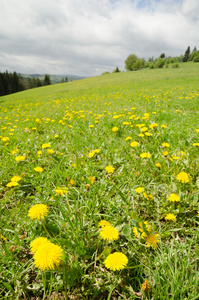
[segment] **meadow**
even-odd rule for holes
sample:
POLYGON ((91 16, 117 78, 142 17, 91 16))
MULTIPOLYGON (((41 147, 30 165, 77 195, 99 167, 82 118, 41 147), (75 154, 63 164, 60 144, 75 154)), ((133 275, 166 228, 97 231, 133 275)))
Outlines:
POLYGON ((175 299, 199 299, 199 248, 199 172, 199 65, 195 63, 181 63, 179 69, 145 69, 135 72, 124 72, 99 76, 25 91, 0 98, 0 172, 1 176, 0 197, 0 299, 175 299))

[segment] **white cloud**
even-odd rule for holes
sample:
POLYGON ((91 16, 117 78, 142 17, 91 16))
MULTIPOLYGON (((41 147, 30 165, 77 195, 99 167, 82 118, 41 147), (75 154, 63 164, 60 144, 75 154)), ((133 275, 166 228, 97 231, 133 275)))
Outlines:
POLYGON ((192 48, 197 45, 198 40, 199 10, 199 2, 195 0, 165 0, 161 1, 153 0, 83 0, 21 0, 17 2, 13 0, 1 0, 0 21, 0 71, 6 70, 29 73, 41 73, 89 75, 98 75, 107 70, 111 71, 117 66, 124 70, 124 61, 129 54, 134 53, 140 57, 159 56, 163 51, 167 55, 179 55, 184 53, 189 44, 192 48))

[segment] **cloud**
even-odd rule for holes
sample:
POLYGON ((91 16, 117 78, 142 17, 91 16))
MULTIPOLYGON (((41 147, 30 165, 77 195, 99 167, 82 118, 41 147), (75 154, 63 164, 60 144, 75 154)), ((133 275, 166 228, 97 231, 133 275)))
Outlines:
POLYGON ((13 0, 2 0, 0 14, 0 26, 1 30, 0 37, 0 65, 1 71, 7 70, 25 73, 74 74, 87 76, 98 75, 105 71, 112 71, 117 66, 124 70, 124 61, 128 55, 134 53, 138 56, 147 58, 151 56, 158 57, 163 51, 168 56, 183 55, 188 45, 193 48, 198 40, 198 32, 199 18, 197 13, 199 9, 199 2, 195 0, 165 0, 161 1, 153 0, 100 0, 34 0, 21 0, 17 2, 13 0))

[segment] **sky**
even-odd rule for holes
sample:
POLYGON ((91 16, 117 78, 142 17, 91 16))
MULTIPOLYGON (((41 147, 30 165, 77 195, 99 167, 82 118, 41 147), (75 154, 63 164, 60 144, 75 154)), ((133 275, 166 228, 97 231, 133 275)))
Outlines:
POLYGON ((199 49, 199 0, 72 0, 0 0, 0 71, 16 72, 30 74, 34 73, 41 74, 51 74, 89 76, 97 76, 107 71, 112 72, 117 66, 121 71, 125 70, 125 59, 131 54, 135 54, 140 58, 159 57, 162 52, 167 56, 178 56, 184 53, 189 45, 192 51, 195 46, 199 49))

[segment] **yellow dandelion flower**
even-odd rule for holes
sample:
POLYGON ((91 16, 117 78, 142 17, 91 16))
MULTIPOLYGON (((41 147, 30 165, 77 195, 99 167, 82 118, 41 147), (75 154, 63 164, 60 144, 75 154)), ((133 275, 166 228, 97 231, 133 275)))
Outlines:
POLYGON ((11 153, 11 155, 16 155, 14 154, 18 153, 19 150, 17 148, 16 150, 12 150, 11 153))
POLYGON ((197 133, 199 133, 199 129, 195 129, 197 133))
POLYGON ((112 225, 107 221, 105 220, 101 220, 98 225, 98 227, 103 227, 112 225))
POLYGON ((34 253, 36 252, 39 246, 42 246, 40 245, 44 243, 48 243, 50 242, 47 238, 41 237, 39 237, 37 238, 30 243, 31 252, 34 253))
POLYGON ((6 239, 3 235, 0 235, 0 240, 1 238, 3 242, 7 240, 6 239))
POLYGON ((145 189, 143 187, 139 187, 134 190, 139 194, 141 194, 141 192, 145 189))
POLYGON ((159 234, 149 233, 149 235, 147 235, 146 242, 147 247, 151 247, 155 249, 157 247, 157 243, 161 242, 160 241, 160 239, 159 234))
POLYGON ((161 153, 165 156, 168 156, 169 152, 168 151, 164 151, 161 153))
POLYGON ((142 158, 150 158, 151 156, 151 154, 147 153, 143 153, 139 156, 142 158))
POLYGON ((15 161, 24 161, 25 160, 25 156, 17 156, 15 159, 15 161))
POLYGON ((95 177, 90 176, 89 178, 88 176, 88 179, 93 185, 95 181, 95 177))
POLYGON ((162 123, 161 128, 166 128, 167 127, 164 123, 163 125, 162 123))
POLYGON ((145 134, 141 133, 139 134, 138 135, 138 136, 143 137, 145 136, 143 135, 145 134))
POLYGON ((52 146, 48 143, 46 143, 42 145, 42 149, 49 148, 52 146))
POLYGON ((130 145, 132 147, 137 147, 138 146, 138 142, 136 141, 132 141, 130 145))
POLYGON ((112 241, 117 240, 119 238, 119 234, 118 230, 114 227, 110 225, 103 227, 100 232, 100 236, 103 240, 112 241))
POLYGON ((170 195, 168 199, 169 201, 174 202, 179 202, 180 201, 180 197, 177 195, 173 193, 171 194, 170 195))
POLYGON ((29 209, 28 214, 28 215, 31 219, 35 219, 40 220, 40 219, 45 217, 47 214, 49 210, 48 211, 47 205, 41 204, 37 204, 33 206, 29 209))
POLYGON ((105 170, 109 173, 114 173, 115 168, 109 165, 110 166, 105 167, 105 170))
POLYGON ((53 191, 57 192, 56 193, 56 195, 62 195, 63 197, 64 194, 68 194, 68 190, 67 187, 59 187, 53 191))
POLYGON ((43 172, 44 169, 38 166, 39 167, 35 167, 34 170, 39 173, 43 172))
POLYGON ((13 187, 18 185, 18 182, 10 181, 12 182, 10 182, 5 186, 9 187, 13 187))
POLYGON ((48 154, 54 154, 55 151, 52 149, 47 149, 48 154))
POLYGON ((188 183, 189 181, 189 175, 185 172, 183 171, 179 173, 176 177, 178 181, 184 183, 188 183))
POLYGON ((46 270, 53 270, 57 267, 58 267, 62 260, 62 255, 63 251, 61 247, 50 242, 46 243, 43 243, 39 246, 37 250, 33 256, 34 260, 34 265, 38 268, 43 271, 46 270))
POLYGON ((71 186, 75 185, 75 181, 72 179, 70 179, 70 185, 73 185, 71 186))
POLYGON ((198 146, 199 148, 199 143, 193 143, 193 146, 198 146))
POLYGON ((9 137, 4 137, 0 140, 4 142, 5 142, 9 141, 9 137))
POLYGON ((95 126, 93 125, 89 125, 90 128, 93 128, 95 126))
POLYGON ((158 162, 157 164, 156 162, 156 167, 161 168, 161 164, 158 162))
POLYGON ((120 252, 116 252, 111 254, 104 260, 105 267, 113 271, 116 271, 124 269, 127 265, 128 263, 128 259, 126 255, 120 252))
POLYGON ((91 158, 94 157, 95 153, 94 151, 93 151, 89 153, 89 157, 91 158))
POLYGON ((141 132, 145 132, 149 129, 146 127, 142 127, 141 130, 141 132))
POLYGON ((131 140, 133 138, 129 136, 125 138, 125 141, 131 140))
POLYGON ((98 154, 100 151, 100 149, 96 149, 92 152, 94 152, 98 154))
POLYGON ((113 132, 117 132, 119 130, 118 127, 113 127, 112 130, 113 132))
POLYGON ((11 182, 19 182, 22 178, 18 176, 14 176, 11 178, 11 182))
POLYGON ((149 128, 153 129, 159 125, 156 123, 152 123, 154 124, 150 124, 149 127, 149 128))
POLYGON ((173 214, 170 213, 166 215, 165 220, 170 221, 174 221, 175 222, 176 220, 176 216, 173 214))
POLYGON ((141 285, 141 289, 146 292, 150 290, 151 288, 149 283, 148 280, 145 280, 143 284, 141 285))
POLYGON ((147 136, 151 136, 151 133, 149 132, 145 132, 146 137, 147 136))
POLYGON ((37 151, 38 158, 39 157, 40 157, 42 153, 42 151, 41 150, 37 151))
POLYGON ((170 147, 169 143, 164 142, 163 144, 162 142, 162 147, 170 147))

